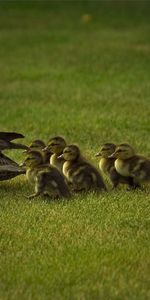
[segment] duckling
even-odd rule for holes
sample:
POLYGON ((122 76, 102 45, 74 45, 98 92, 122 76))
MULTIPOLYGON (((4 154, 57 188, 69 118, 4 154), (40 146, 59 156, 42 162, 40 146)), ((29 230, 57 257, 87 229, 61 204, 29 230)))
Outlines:
POLYGON ((115 144, 111 143, 106 143, 104 144, 103 144, 99 152, 94 156, 99 157, 100 157, 99 167, 101 171, 107 175, 110 179, 113 185, 113 189, 115 188, 121 183, 127 184, 129 187, 130 188, 134 187, 134 185, 133 178, 130 176, 126 177, 122 176, 116 171, 114 163, 115 163, 115 158, 111 157, 111 154, 115 152, 116 146, 115 144))
POLYGON ((63 157, 60 157, 60 156, 63 152, 63 151, 66 146, 66 142, 63 137, 59 136, 56 136, 56 137, 51 138, 48 143, 48 146, 43 150, 48 150, 53 153, 50 158, 50 164, 55 167, 61 172, 62 172, 63 165, 65 161, 63 157))
POLYGON ((22 168, 14 161, 5 155, 1 152, 2 151, 6 149, 28 149, 28 147, 22 144, 16 143, 16 144, 11 141, 18 138, 22 138, 25 137, 21 134, 13 132, 0 132, 0 177, 0 181, 7 180, 8 180, 22 174, 25 174, 25 170, 22 168))
POLYGON ((136 155, 134 149, 128 144, 121 144, 119 145, 118 145, 115 151, 110 157, 114 157, 116 158, 115 163, 115 167, 117 172, 123 176, 127 177, 130 176, 134 179, 134 181, 137 185, 137 187, 139 187, 141 182, 148 181, 150 181, 150 160, 140 155, 136 155))
POLYGON ((72 184, 73 187, 76 192, 93 190, 94 191, 99 192, 102 190, 106 190, 106 187, 100 174, 96 168, 88 162, 85 158, 81 156, 80 149, 75 145, 69 145, 63 150, 63 154, 60 156, 64 158, 65 162, 63 165, 63 173, 67 179, 68 182, 72 184))
POLYGON ((70 197, 70 193, 64 177, 56 168, 45 163, 45 159, 44 154, 41 150, 37 149, 34 149, 29 151, 27 156, 22 166, 26 166, 27 169, 26 174, 28 181, 34 184, 35 188, 35 193, 27 197, 30 199, 36 197, 40 195, 46 195, 51 196, 54 198, 58 197, 60 198, 65 197, 63 198, 68 198, 70 197))
POLYGON ((38 139, 33 141, 32 142, 29 146, 29 149, 25 151, 24 152, 24 153, 28 153, 30 150, 34 149, 38 149, 43 151, 45 158, 45 163, 50 163, 50 158, 52 154, 48 149, 46 150, 44 150, 46 147, 45 143, 41 140, 38 139))

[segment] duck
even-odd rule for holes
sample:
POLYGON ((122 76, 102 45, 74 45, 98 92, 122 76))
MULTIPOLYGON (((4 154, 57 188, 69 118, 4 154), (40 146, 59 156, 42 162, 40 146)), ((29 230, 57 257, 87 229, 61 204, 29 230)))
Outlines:
POLYGON ((47 195, 55 199, 56 198, 69 198, 70 196, 70 192, 68 187, 65 181, 65 177, 58 171, 58 169, 50 165, 45 163, 45 157, 43 151, 34 148, 34 149, 29 151, 23 163, 22 164, 23 167, 26 167, 26 175, 27 179, 30 183, 34 185, 35 192, 31 195, 27 196, 27 198, 31 199, 37 197, 41 195, 47 195))
POLYGON ((55 136, 49 140, 48 145, 44 150, 45 151, 51 151, 49 152, 53 153, 50 158, 50 164, 55 167, 62 173, 63 165, 65 161, 63 157, 60 157, 63 152, 63 151, 67 144, 64 138, 60 136, 55 136))
POLYGON ((117 146, 115 151, 110 157, 116 158, 115 159, 115 168, 117 172, 121 175, 125 177, 131 176, 134 180, 135 184, 136 184, 138 188, 142 182, 146 182, 150 181, 150 160, 147 158, 141 155, 136 154, 134 149, 131 145, 124 143, 117 146))
POLYGON ((110 156, 115 152, 116 148, 116 145, 113 143, 106 143, 102 145, 99 152, 95 154, 96 157, 100 157, 99 166, 100 170, 106 175, 108 176, 113 186, 113 189, 117 188, 117 186, 121 183, 126 184, 128 185, 128 189, 134 188, 134 181, 132 176, 126 176, 128 177, 123 176, 116 171, 115 164, 115 158, 110 156))
POLYGON ((25 174, 25 170, 21 167, 20 167, 18 163, 11 159, 7 156, 2 153, 4 150, 13 149, 28 149, 28 147, 22 144, 18 143, 13 143, 12 141, 16 139, 24 138, 24 135, 14 132, 0 132, 0 181, 8 180, 13 178, 19 175, 24 174, 25 174))
POLYGON ((35 139, 37 140, 32 141, 29 146, 28 150, 26 150, 23 152, 27 154, 31 149, 41 149, 43 151, 45 158, 45 163, 50 163, 50 158, 52 154, 48 149, 46 150, 45 151, 46 145, 47 144, 43 143, 45 142, 39 139, 35 139))
POLYGON ((79 147, 76 145, 72 144, 64 148, 63 153, 60 157, 64 159, 66 161, 63 165, 63 173, 67 180, 72 186, 74 191, 77 192, 85 192, 92 191, 99 192, 103 190, 107 190, 102 177, 98 170, 82 156, 79 147))

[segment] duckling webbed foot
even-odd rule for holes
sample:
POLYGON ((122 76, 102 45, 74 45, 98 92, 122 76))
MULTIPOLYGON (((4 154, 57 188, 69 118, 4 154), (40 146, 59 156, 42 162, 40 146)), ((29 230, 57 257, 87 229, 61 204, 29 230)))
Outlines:
POLYGON ((114 190, 118 187, 119 183, 120 182, 113 182, 112 190, 114 190))
POLYGON ((85 189, 83 188, 73 188, 72 191, 76 193, 86 192, 85 191, 85 189))
POLYGON ((28 199, 32 199, 41 195, 41 193, 35 193, 28 196, 24 196, 28 199))
POLYGON ((142 190, 144 190, 144 188, 139 184, 135 184, 137 185, 130 186, 130 184, 127 188, 127 191, 142 190))
POLYGON ((127 190, 130 191, 132 190, 141 189, 141 186, 139 182, 135 181, 136 180, 132 177, 128 177, 128 186, 127 190))

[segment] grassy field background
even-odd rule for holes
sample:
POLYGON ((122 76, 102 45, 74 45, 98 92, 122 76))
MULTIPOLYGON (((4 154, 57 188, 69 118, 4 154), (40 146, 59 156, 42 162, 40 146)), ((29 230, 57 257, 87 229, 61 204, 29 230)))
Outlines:
MULTIPOLYGON (((37 137, 47 141, 49 137, 57 134, 64 135, 69 143, 78 143, 86 156, 96 165, 98 161, 93 157, 103 142, 129 142, 141 153, 150 157, 150 17, 150 1, 73 2, 55 1, 46 2, 42 1, 0 1, 0 131, 18 131, 24 133, 26 137, 24 142, 28 143, 37 137), (92 15, 92 21, 84 24, 80 17, 87 13, 92 15)), ((7 182, 0 182, 1 230, 1 242, 0 299, 23 300, 59 299, 84 300, 108 299, 113 300, 145 300, 150 298, 150 255, 149 230, 150 226, 149 207, 149 186, 142 192, 126 192, 124 187, 99 197, 92 195, 73 197, 72 201, 46 202, 43 198, 30 202, 23 196, 30 194, 32 190, 23 176, 7 182)), ((23 158, 21 151, 8 152, 11 157, 21 162, 23 158)), ((110 190, 110 182, 106 183, 110 190)))

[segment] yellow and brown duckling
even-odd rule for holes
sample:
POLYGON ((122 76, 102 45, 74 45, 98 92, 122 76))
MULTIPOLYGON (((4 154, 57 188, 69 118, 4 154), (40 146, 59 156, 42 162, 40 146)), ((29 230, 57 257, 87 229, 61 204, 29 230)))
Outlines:
POLYGON ((50 158, 52 154, 48 149, 44 149, 46 148, 46 144, 44 143, 45 142, 39 139, 33 141, 32 142, 29 146, 29 149, 23 152, 27 154, 30 150, 37 149, 42 150, 44 154, 45 158, 45 163, 50 163, 50 158))
POLYGON ((88 162, 85 158, 81 156, 80 149, 75 145, 69 145, 63 150, 63 154, 60 156, 64 158, 65 162, 63 165, 63 173, 67 179, 68 183, 72 184, 73 189, 77 192, 84 191, 90 191, 88 190, 99 192, 103 190, 106 190, 106 187, 100 174, 96 168, 88 162))
POLYGON ((136 155, 134 149, 128 144, 121 144, 119 145, 118 145, 115 151, 110 157, 116 158, 115 159, 115 167, 117 172, 123 176, 127 177, 130 176, 134 179, 135 185, 136 183, 138 188, 141 182, 150 181, 150 160, 140 155, 136 155))
POLYGON ((3 150, 10 149, 27 149, 28 147, 22 144, 18 143, 13 143, 12 140, 17 139, 24 138, 24 136, 22 134, 14 132, 0 132, 0 181, 7 180, 8 180, 22 174, 25 174, 25 170, 22 168, 14 161, 2 153, 3 150))
POLYGON ((106 143, 102 145, 100 151, 94 156, 99 157, 100 157, 99 166, 100 170, 109 177, 113 185, 113 188, 116 188, 120 183, 127 184, 129 187, 130 188, 134 187, 134 182, 132 177, 130 176, 126 177, 121 175, 116 171, 115 166, 115 158, 110 156, 115 152, 116 148, 116 145, 112 143, 106 143))
POLYGON ((67 185, 65 181, 65 178, 56 168, 45 163, 45 158, 43 152, 40 150, 34 149, 29 151, 27 156, 22 166, 25 166, 27 170, 26 173, 27 178, 29 182, 34 184, 35 188, 35 193, 32 195, 28 196, 28 198, 32 198, 36 197, 40 195, 47 195, 53 198, 68 198, 70 197, 70 193, 67 185))
POLYGON ((50 164, 55 167, 61 172, 62 172, 63 165, 65 161, 63 157, 60 157, 60 156, 63 152, 63 151, 66 146, 66 142, 64 138, 60 136, 55 136, 49 140, 48 145, 44 150, 48 150, 53 153, 50 158, 50 164))

